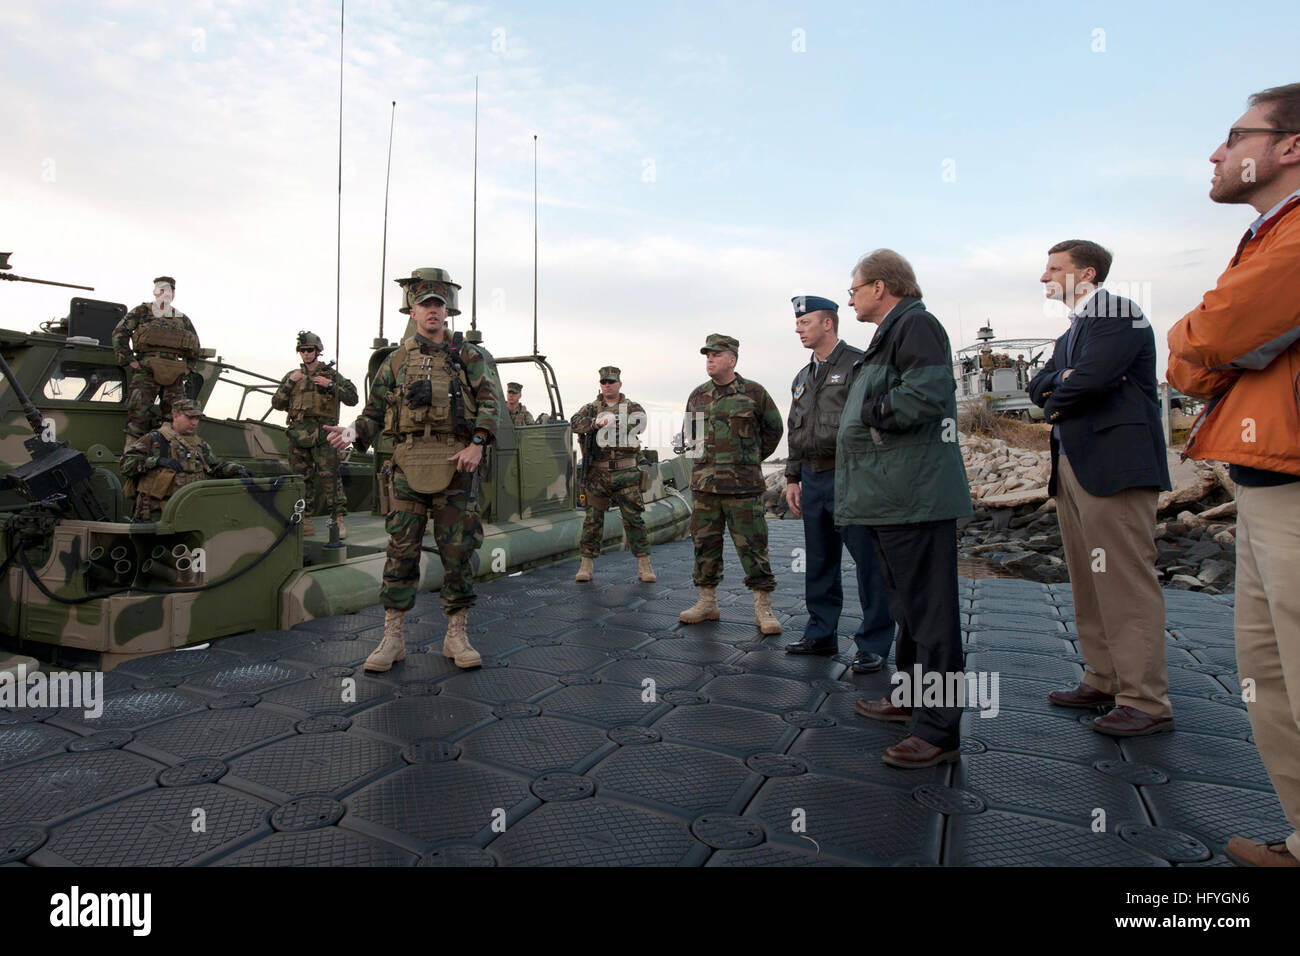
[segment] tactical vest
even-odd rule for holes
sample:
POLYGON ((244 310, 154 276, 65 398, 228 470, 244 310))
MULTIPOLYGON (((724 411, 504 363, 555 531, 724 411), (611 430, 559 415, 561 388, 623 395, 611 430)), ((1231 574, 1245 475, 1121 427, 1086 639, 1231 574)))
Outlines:
POLYGON ((403 342, 390 359, 395 375, 395 389, 390 395, 385 415, 385 432, 397 442, 411 436, 431 437, 452 435, 456 426, 452 412, 451 384, 453 376, 458 377, 465 408, 465 423, 471 430, 477 413, 477 398, 463 369, 456 371, 453 367, 453 355, 451 349, 441 349, 431 354, 421 352, 418 341, 413 337, 403 342), (413 409, 408 407, 405 400, 407 388, 422 379, 429 379, 433 399, 430 405, 413 409))
POLYGON ((323 419, 329 424, 337 424, 340 406, 337 387, 328 391, 323 390, 311 380, 313 376, 326 374, 319 367, 316 373, 304 373, 304 378, 292 384, 287 415, 289 425, 305 419, 323 419))
POLYGON ((187 329, 179 313, 168 316, 159 317, 150 313, 149 317, 136 328, 133 335, 133 340, 136 351, 142 353, 161 352, 176 353, 187 359, 192 358, 198 347, 198 337, 187 329))
POLYGON ((191 483, 204 479, 207 475, 207 467, 201 454, 202 442, 197 436, 181 436, 169 425, 165 425, 155 433, 162 438, 162 456, 176 459, 182 465, 182 471, 176 472, 164 467, 158 467, 137 479, 137 493, 164 501, 181 488, 191 483))
POLYGON ((447 489, 456 474, 456 465, 447 459, 467 446, 468 436, 459 439, 455 433, 457 426, 472 430, 478 407, 476 397, 463 367, 458 371, 452 363, 459 360, 459 351, 442 348, 430 354, 423 353, 416 338, 412 337, 404 341, 390 358, 395 379, 395 388, 390 394, 385 416, 385 431, 394 441, 393 464, 401 469, 411 490, 424 494, 435 494, 447 489), (407 389, 424 378, 430 382, 432 400, 430 405, 412 409, 406 403, 407 389), (458 424, 453 413, 451 389, 454 376, 458 380, 464 404, 464 421, 458 424))
POLYGON ((628 441, 628 445, 616 445, 597 440, 593 460, 624 459, 637 456, 640 447, 639 434, 632 434, 632 430, 638 422, 629 420, 633 415, 631 404, 625 397, 611 405, 605 405, 602 397, 598 395, 594 405, 593 420, 606 412, 612 413, 615 417, 615 424, 605 429, 597 428, 594 433, 599 437, 604 436, 608 442, 616 442, 621 438, 628 441), (624 407, 626 415, 620 415, 620 404, 624 407), (620 434, 620 424, 625 426, 624 433, 620 434))

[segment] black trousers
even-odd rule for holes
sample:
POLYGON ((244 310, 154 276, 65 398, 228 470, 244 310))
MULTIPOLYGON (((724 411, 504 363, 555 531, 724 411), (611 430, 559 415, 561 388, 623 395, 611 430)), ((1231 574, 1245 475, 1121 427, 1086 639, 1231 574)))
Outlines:
MULTIPOLYGON (((936 674, 943 678, 943 688, 954 686, 949 676, 964 671, 964 659, 958 602, 956 519, 909 524, 869 526, 892 617, 898 624, 895 652, 897 671, 911 676, 919 663, 923 675, 936 674)), ((911 733, 944 750, 958 747, 962 706, 921 706, 919 697, 912 708, 911 733)), ((944 704, 961 702, 945 699, 944 704)))

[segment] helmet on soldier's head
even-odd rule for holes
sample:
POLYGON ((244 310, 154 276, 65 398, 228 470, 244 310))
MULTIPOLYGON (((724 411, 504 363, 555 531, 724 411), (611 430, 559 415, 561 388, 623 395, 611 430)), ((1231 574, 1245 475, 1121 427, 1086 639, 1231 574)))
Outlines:
POLYGON ((450 316, 459 315, 456 292, 462 287, 451 280, 450 274, 445 269, 434 267, 414 269, 410 277, 394 280, 403 288, 404 296, 403 306, 398 310, 404 314, 409 314, 411 305, 420 298, 438 297, 445 303, 450 316))
POLYGON ((309 347, 314 347, 320 352, 324 351, 323 343, 319 336, 312 332, 308 331, 299 331, 297 338, 297 348, 301 349, 309 347))

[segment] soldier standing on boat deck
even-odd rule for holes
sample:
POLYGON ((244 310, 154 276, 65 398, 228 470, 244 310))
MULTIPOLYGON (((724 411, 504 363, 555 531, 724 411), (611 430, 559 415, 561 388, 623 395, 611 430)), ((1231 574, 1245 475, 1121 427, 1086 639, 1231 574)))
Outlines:
POLYGON ((695 450, 691 482, 693 502, 691 528, 695 549, 693 580, 699 590, 698 602, 678 616, 683 623, 691 624, 720 618, 715 591, 723 576, 723 533, 728 527, 746 576, 745 583, 753 592, 756 624, 764 635, 781 633, 781 626, 771 611, 770 595, 777 585, 768 558, 768 536, 762 497, 765 486, 760 464, 777 448, 784 430, 779 411, 764 387, 735 374, 739 342, 730 336, 710 334, 701 350, 710 380, 696 388, 688 399, 682 438, 695 450))
POLYGON ((600 554, 605 514, 612 502, 619 507, 630 549, 637 559, 639 581, 655 582, 657 578, 650 563, 650 546, 643 515, 645 507, 641 494, 648 489, 648 472, 639 468, 640 448, 639 436, 647 424, 644 408, 638 403, 630 401, 621 392, 621 370, 613 365, 599 369, 599 392, 595 400, 584 405, 570 420, 574 433, 584 439, 584 483, 586 494, 586 511, 580 546, 581 562, 574 581, 587 582, 592 579, 594 559, 600 554))
POLYGON ((463 668, 479 667, 482 659, 466 637, 467 612, 475 603, 472 557, 484 539, 472 479, 487 446, 496 436, 503 397, 494 362, 483 347, 453 338, 446 325, 448 314, 456 314, 454 294, 459 287, 443 269, 420 269, 414 278, 397 280, 403 286, 417 333, 401 343, 378 367, 365 408, 351 427, 324 426, 330 442, 340 452, 353 442, 363 451, 383 432, 395 441, 391 466, 381 478, 381 510, 387 511, 386 529, 390 536, 380 598, 386 609, 383 641, 364 663, 367 671, 386 671, 406 656, 401 622, 414 603, 418 586, 422 538, 430 517, 445 574, 439 598, 449 621, 442 653, 463 668))
POLYGON ((290 465, 294 471, 305 476, 307 508, 303 523, 304 535, 315 534, 313 515, 324 508, 337 515, 339 539, 345 538, 346 497, 339 476, 339 455, 330 444, 322 426, 339 424, 340 403, 354 407, 359 401, 356 386, 331 366, 320 363, 324 342, 311 331, 300 331, 297 340, 297 351, 302 361, 301 366, 286 375, 271 400, 272 407, 287 412, 290 465))
POLYGON ((126 448, 150 429, 150 408, 161 393, 163 421, 169 420, 172 405, 185 397, 184 376, 195 369, 199 348, 199 340, 191 320, 172 306, 176 280, 168 275, 154 278, 153 303, 143 302, 126 314, 113 331, 113 347, 118 364, 128 370, 126 448))

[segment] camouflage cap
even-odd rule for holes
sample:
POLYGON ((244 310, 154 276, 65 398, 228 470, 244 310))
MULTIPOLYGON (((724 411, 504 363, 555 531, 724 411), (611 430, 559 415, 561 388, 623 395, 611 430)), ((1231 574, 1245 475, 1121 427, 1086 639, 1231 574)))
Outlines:
POLYGON ((186 398, 172 402, 171 409, 173 414, 178 412, 183 413, 191 417, 202 417, 202 409, 198 402, 191 399, 186 398))
POLYGON ((153 279, 153 284, 168 283, 172 288, 174 290, 176 286, 176 281, 173 277, 167 276, 161 276, 153 279))
POLYGON ((621 381, 621 371, 618 367, 612 366, 606 366, 599 369, 599 377, 601 380, 610 379, 617 381, 621 381))
POLYGON ((739 343, 737 339, 721 334, 715 333, 709 335, 706 340, 706 344, 700 350, 701 354, 712 352, 730 351, 738 356, 739 343))
POLYGON ((520 383, 512 382, 508 382, 506 387, 507 393, 522 393, 522 386, 520 383))
POLYGON ((455 292, 462 287, 451 280, 450 274, 446 270, 436 267, 427 267, 414 270, 410 276, 395 280, 404 290, 405 296, 403 305, 399 311, 408 315, 413 303, 435 297, 441 299, 447 307, 449 315, 460 315, 455 292))

